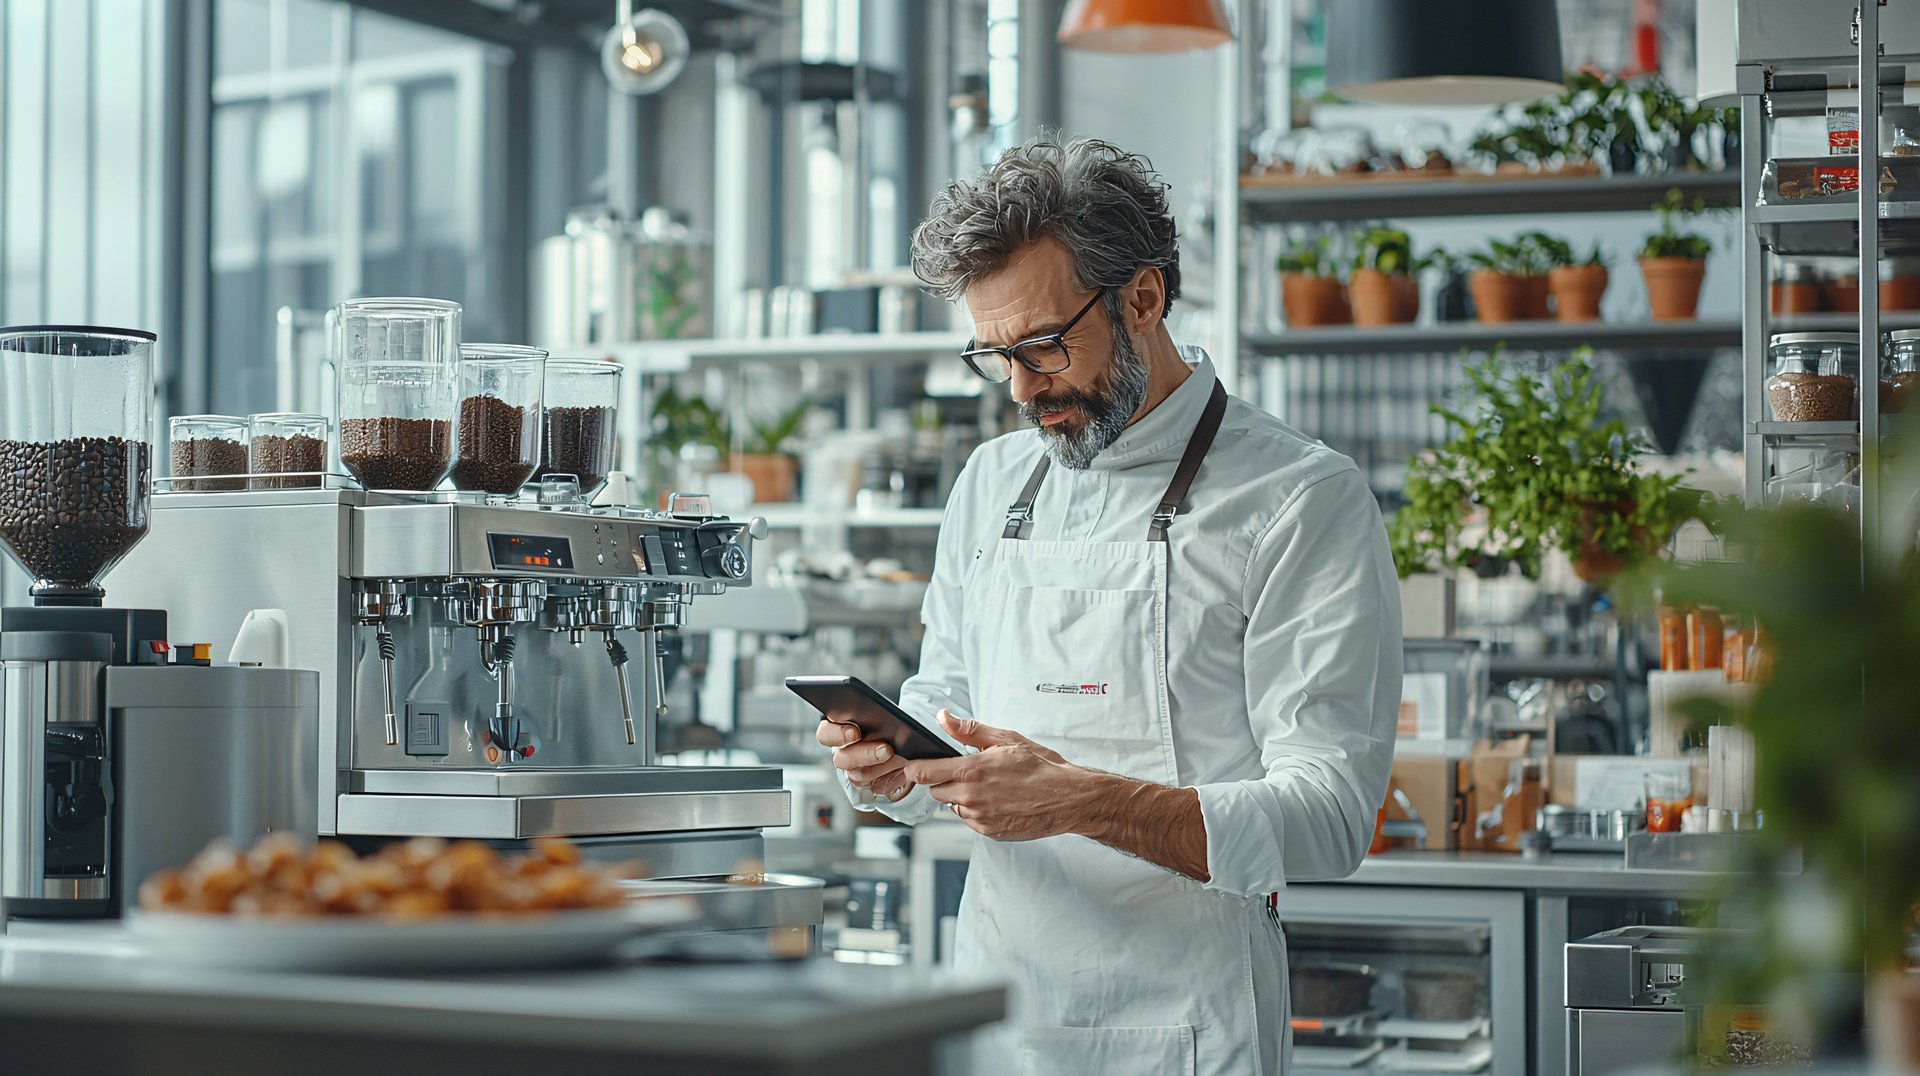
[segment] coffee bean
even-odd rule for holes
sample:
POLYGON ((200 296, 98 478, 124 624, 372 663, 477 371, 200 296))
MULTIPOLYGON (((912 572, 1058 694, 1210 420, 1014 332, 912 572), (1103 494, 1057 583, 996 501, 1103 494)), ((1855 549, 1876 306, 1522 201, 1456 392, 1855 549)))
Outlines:
POLYGON ((500 494, 515 494, 534 472, 534 462, 523 445, 526 423, 530 417, 525 409, 493 396, 475 395, 462 400, 457 436, 458 454, 450 476, 456 489, 500 494))
POLYGON ((26 570, 39 582, 78 586, 93 582, 145 535, 152 450, 148 442, 109 438, 72 438, 55 442, 0 441, 0 537, 26 570))
POLYGON ((577 475, 583 494, 595 491, 604 483, 613 463, 615 430, 613 408, 604 406, 587 407, 555 407, 547 409, 543 434, 544 448, 540 477, 557 474, 577 475))
POLYGON ((1777 422, 1846 421, 1854 418, 1857 399, 1856 388, 1852 377, 1842 374, 1814 374, 1799 372, 1784 372, 1769 378, 1766 389, 1769 405, 1777 422))
POLYGON ((452 459, 451 423, 444 419, 408 418, 344 419, 340 425, 341 462, 365 488, 416 491, 431 491, 445 474, 452 459))
MULTIPOLYGON (((247 447, 236 440, 213 437, 172 440, 170 453, 171 471, 174 476, 223 475, 244 475, 248 470, 247 447)), ((191 492, 244 490, 247 486, 245 478, 218 478, 175 481, 171 487, 174 491, 191 492)))
MULTIPOLYGON (((319 472, 325 469, 325 440, 301 434, 288 437, 273 435, 255 436, 251 441, 251 471, 257 475, 297 472, 319 472)), ((278 478, 255 478, 252 482, 253 489, 317 488, 322 485, 321 477, 317 473, 298 477, 278 478)))

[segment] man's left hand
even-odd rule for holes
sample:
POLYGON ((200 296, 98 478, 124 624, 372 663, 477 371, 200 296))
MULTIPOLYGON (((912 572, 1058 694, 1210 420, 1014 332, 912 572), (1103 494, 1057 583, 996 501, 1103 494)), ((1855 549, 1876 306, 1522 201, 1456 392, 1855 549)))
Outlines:
POLYGON ((952 716, 944 710, 938 715, 948 733, 963 744, 979 748, 979 753, 956 759, 910 761, 902 771, 909 781, 926 787, 933 799, 949 805, 968 827, 995 840, 1017 842, 1073 832, 1080 819, 1079 806, 1092 771, 1069 763, 1056 752, 1010 730, 952 716))

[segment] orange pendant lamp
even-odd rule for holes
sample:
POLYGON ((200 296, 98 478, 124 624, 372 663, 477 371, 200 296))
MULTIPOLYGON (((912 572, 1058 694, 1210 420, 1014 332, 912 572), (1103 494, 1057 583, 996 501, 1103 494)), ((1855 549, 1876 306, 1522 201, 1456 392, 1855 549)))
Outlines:
POLYGON ((1057 38, 1062 45, 1086 50, 1116 53, 1175 52, 1214 47, 1231 41, 1234 35, 1222 0, 1072 0, 1063 17, 1057 38))

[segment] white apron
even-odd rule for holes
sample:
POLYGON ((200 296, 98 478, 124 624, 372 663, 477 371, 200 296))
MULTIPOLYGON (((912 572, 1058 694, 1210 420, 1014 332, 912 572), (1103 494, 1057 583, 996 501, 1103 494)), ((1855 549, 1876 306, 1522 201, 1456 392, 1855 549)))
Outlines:
MULTIPOLYGON (((1027 842, 976 841, 958 917, 956 968, 1011 981, 1011 1025, 980 1036, 972 1047, 974 1073, 1244 1076, 1280 1068, 1285 1039, 1285 957, 1282 937, 1264 901, 1207 891, 1200 882, 1070 834, 1027 842)), ((1178 784, 1169 708, 1167 618, 1169 554, 1166 532, 1217 430, 1227 397, 1218 384, 1143 542, 1031 542, 1024 535, 1048 461, 1044 456, 1009 514, 1006 531, 966 588, 967 660, 978 720, 1018 731, 1075 763, 1166 786, 1178 784)))

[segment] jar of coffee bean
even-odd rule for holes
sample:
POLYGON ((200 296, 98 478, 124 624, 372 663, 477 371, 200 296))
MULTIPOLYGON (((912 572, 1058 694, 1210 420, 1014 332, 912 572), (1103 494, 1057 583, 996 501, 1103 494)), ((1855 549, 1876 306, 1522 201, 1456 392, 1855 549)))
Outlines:
POLYGON ((453 432, 459 381, 460 305, 449 301, 417 298, 368 298, 345 301, 336 307, 334 353, 340 381, 339 453, 342 466, 366 489, 429 492, 444 478, 454 458, 453 432))
POLYGON ((1828 332, 1775 333, 1768 348, 1774 372, 1765 385, 1768 403, 1775 422, 1826 422, 1849 421, 1857 417, 1857 373, 1859 366, 1859 348, 1856 334, 1828 332))
POLYGON ((321 415, 305 413, 260 413, 249 419, 251 487, 256 490, 271 489, 321 488, 327 464, 327 419, 321 415))
POLYGON ((540 462, 546 352, 537 348, 499 344, 466 344, 461 348, 461 399, 457 420, 457 451, 450 478, 456 489, 500 496, 513 496, 532 475, 540 462))
POLYGON ((173 481, 170 488, 176 492, 209 492, 245 490, 248 486, 248 420, 242 417, 218 415, 176 416, 170 420, 170 464, 173 481))
POLYGON ((590 496, 602 486, 614 465, 617 444, 616 411, 620 388, 621 367, 615 363, 592 360, 550 360, 546 365, 544 445, 539 473, 541 480, 567 476, 577 478, 582 496, 590 496))

